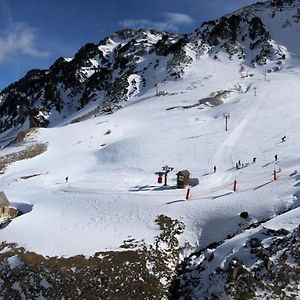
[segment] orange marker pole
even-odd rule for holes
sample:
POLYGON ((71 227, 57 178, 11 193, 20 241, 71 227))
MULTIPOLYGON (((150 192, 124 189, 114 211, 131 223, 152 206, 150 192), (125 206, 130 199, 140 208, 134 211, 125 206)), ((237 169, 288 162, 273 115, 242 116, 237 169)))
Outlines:
POLYGON ((190 199, 189 198, 190 192, 190 187, 188 187, 187 190, 186 196, 186 200, 190 199))
POLYGON ((234 180, 233 189, 234 192, 236 192, 237 188, 237 182, 238 181, 234 180))

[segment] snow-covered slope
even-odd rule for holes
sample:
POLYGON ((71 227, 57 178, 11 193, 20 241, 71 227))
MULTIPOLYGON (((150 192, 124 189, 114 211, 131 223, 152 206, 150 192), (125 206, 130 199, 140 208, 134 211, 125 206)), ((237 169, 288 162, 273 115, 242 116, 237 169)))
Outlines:
MULTIPOLYGON (((122 107, 111 114, 99 114, 94 111, 99 102, 90 102, 77 112, 73 110, 62 119, 56 114, 60 126, 32 130, 23 140, 2 149, 0 186, 14 206, 25 213, 0 230, 0 239, 9 243, 16 243, 28 250, 51 256, 91 255, 100 250, 119 250, 125 240, 134 239, 151 245, 160 230, 154 221, 159 214, 183 221, 187 228, 178 237, 185 256, 195 251, 203 251, 203 255, 191 257, 189 269, 196 277, 194 286, 182 285, 195 297, 213 296, 212 291, 218 291, 221 296, 225 289, 212 280, 217 271, 228 269, 234 259, 242 260, 245 255, 244 245, 250 240, 271 230, 283 228, 292 232, 299 224, 300 185, 299 180, 300 160, 299 151, 300 105, 299 101, 300 85, 299 30, 299 18, 293 17, 298 13, 299 2, 295 1, 290 5, 285 1, 282 9, 269 3, 249 7, 236 13, 242 16, 236 21, 229 16, 203 25, 201 29, 190 36, 190 42, 184 46, 186 54, 191 60, 176 80, 171 77, 164 81, 166 61, 152 74, 148 69, 147 78, 153 82, 143 90, 136 90, 142 77, 132 72, 128 77, 129 85, 125 92, 130 101, 122 102, 122 107), (235 22, 241 30, 253 13, 263 20, 269 34, 258 43, 272 51, 255 53, 241 46, 251 42, 249 36, 232 44, 232 37, 225 35, 214 45, 218 22, 235 22), (187 168, 192 174, 190 200, 185 200, 186 190, 176 188, 176 172, 187 168), (23 159, 9 164, 11 156, 35 149, 35 145, 47 145, 47 150, 31 159, 23 159), (157 183, 156 172, 167 164, 175 169, 169 175, 166 189, 157 183), (232 45, 240 45, 236 53, 228 56, 232 45), (248 212, 250 216, 247 220, 240 217, 240 212, 248 212), (224 113, 230 113, 226 132, 224 113), (233 183, 237 180, 237 191, 233 193, 233 183), (214 244, 214 251, 203 249, 214 244), (237 161, 241 161, 241 167, 236 169, 237 161), (206 44, 201 43, 201 39, 206 39, 206 44), (274 169, 278 180, 274 180, 274 169), (214 257, 210 260, 211 251, 214 257)), ((117 36, 98 47, 108 61, 112 50, 119 46, 117 36)), ((19 130, 11 128, 0 136, 2 146, 19 130)), ((85 69, 85 78, 91 78, 90 69, 85 69)), ((158 35, 148 35, 154 44, 158 35)), ((260 24, 249 21, 253 27, 259 28, 260 24)), ((140 63, 150 57, 140 57, 140 63)))
POLYGON ((1 239, 10 242, 16 242, 28 249, 47 255, 73 255, 81 253, 89 255, 99 250, 116 249, 129 237, 150 243, 159 229, 153 224, 156 216, 162 214, 182 220, 187 226, 184 234, 180 236, 182 246, 188 241, 193 247, 202 248, 215 241, 219 241, 249 225, 241 223, 239 215, 240 211, 248 211, 253 218, 251 222, 272 218, 288 208, 297 206, 298 198, 294 196, 297 190, 294 177, 289 176, 300 164, 298 152, 299 105, 298 101, 299 85, 299 61, 287 59, 281 72, 267 74, 266 79, 260 69, 247 69, 251 76, 245 77, 240 73, 241 67, 239 60, 229 60, 226 55, 215 61, 207 55, 202 57, 187 71, 182 79, 175 82, 166 82, 159 87, 167 95, 155 96, 154 89, 113 114, 93 118, 82 122, 55 128, 41 129, 30 135, 31 139, 48 144, 47 151, 33 159, 19 161, 9 166, 1 178, 1 188, 15 205, 26 203, 33 205, 32 211, 19 217, 0 232, 1 239), (188 169, 200 183, 191 189, 191 200, 184 201, 186 191, 174 188, 176 170, 188 169), (169 175, 169 189, 162 189, 156 182, 155 172, 160 170, 166 163, 176 169, 169 175), (217 91, 229 91, 224 103, 214 107, 209 101, 199 106, 193 106, 217 91), (223 113, 230 113, 229 130, 225 133, 223 113), (235 170, 235 164, 239 159, 248 167, 235 170), (278 181, 272 182, 273 169, 280 171, 278 181), (232 194, 232 182, 238 180, 238 191, 232 194), (42 174, 28 179, 20 179, 31 174, 42 174), (287 142, 281 143, 282 135, 287 135, 287 142), (279 162, 274 162, 274 154, 278 154, 279 162), (253 156, 257 158, 256 164, 251 164, 253 156), (212 168, 217 165, 217 172, 213 175, 212 168), (111 133, 105 134, 109 128, 111 133))

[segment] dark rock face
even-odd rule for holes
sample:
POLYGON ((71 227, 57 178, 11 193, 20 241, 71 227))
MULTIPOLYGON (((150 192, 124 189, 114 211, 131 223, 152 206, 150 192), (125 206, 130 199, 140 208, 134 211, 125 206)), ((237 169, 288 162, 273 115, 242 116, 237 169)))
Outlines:
POLYGON ((232 41, 236 41, 239 28, 241 20, 241 17, 238 15, 233 15, 229 17, 222 17, 219 22, 214 26, 213 26, 208 38, 209 43, 210 43, 215 46, 219 44, 221 41, 227 39, 232 41))
POLYGON ((196 34, 202 39, 206 41, 206 43, 212 47, 212 51, 217 52, 215 49, 220 49, 224 50, 231 55, 236 55, 241 59, 247 59, 246 52, 249 47, 252 52, 250 56, 250 63, 253 67, 256 64, 261 65, 265 64, 268 59, 274 58, 274 53, 276 52, 272 47, 270 43, 271 37, 264 24, 262 19, 245 9, 238 12, 240 13, 233 14, 227 17, 223 17, 216 21, 205 22, 200 28, 196 30, 196 34))
POLYGON ((240 246, 240 249, 233 254, 228 255, 220 260, 220 250, 217 255, 212 255, 219 250, 209 250, 210 257, 208 258, 208 250, 197 255, 192 255, 190 259, 186 262, 185 267, 180 276, 174 298, 178 298, 182 296, 186 299, 268 299, 295 299, 299 295, 300 265, 300 257, 299 253, 300 241, 299 234, 300 232, 299 227, 293 231, 262 229, 257 232, 248 239, 245 244, 240 246))
POLYGON ((257 17, 253 17, 250 22, 249 27, 249 36, 251 40, 254 40, 258 38, 263 36, 267 38, 269 38, 270 37, 268 32, 267 32, 261 19, 257 17))

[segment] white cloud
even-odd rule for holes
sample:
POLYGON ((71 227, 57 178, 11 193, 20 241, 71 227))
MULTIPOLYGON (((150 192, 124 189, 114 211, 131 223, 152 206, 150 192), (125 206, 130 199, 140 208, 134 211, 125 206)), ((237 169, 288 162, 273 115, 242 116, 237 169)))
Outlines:
POLYGON ((163 13, 164 17, 165 16, 169 23, 171 23, 175 25, 177 24, 178 25, 184 24, 188 25, 189 24, 193 24, 194 22, 194 21, 189 15, 180 13, 176 13, 166 12, 168 13, 163 13))
POLYGON ((165 20, 161 21, 154 21, 146 19, 127 19, 120 22, 119 23, 122 27, 129 28, 150 28, 157 29, 163 31, 179 31, 179 26, 182 25, 188 25, 194 23, 194 20, 188 15, 180 13, 175 13, 167 12, 161 14, 165 20))
POLYGON ((0 62, 12 56, 17 55, 29 55, 35 57, 41 57, 48 56, 50 53, 43 51, 39 51, 36 46, 36 30, 25 23, 13 23, 8 27, 10 28, 0 33, 0 62))

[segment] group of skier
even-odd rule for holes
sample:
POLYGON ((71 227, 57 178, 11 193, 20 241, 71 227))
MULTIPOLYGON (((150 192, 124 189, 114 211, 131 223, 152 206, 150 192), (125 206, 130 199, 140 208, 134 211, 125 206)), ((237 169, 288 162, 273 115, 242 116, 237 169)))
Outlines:
MULTIPOLYGON (((248 163, 245 164, 241 162, 241 161, 240 159, 237 163, 236 161, 235 168, 238 169, 242 168, 248 165, 250 164, 248 163)), ((274 156, 274 161, 277 162, 278 160, 278 156, 276 153, 274 156)), ((281 139, 282 142, 285 142, 286 140, 286 136, 283 136, 281 139)), ((213 172, 216 173, 217 169, 217 168, 216 164, 213 168, 213 172)), ((252 162, 253 164, 256 163, 256 157, 253 157, 252 162)))
MULTIPOLYGON (((237 161, 235 165, 237 170, 238 169, 245 167, 249 165, 249 163, 244 163, 246 164, 242 163, 239 159, 238 163, 237 161)), ((256 163, 256 157, 253 157, 252 162, 252 163, 256 163)))

